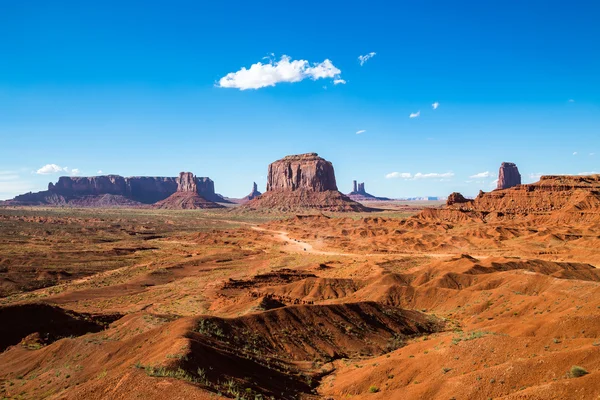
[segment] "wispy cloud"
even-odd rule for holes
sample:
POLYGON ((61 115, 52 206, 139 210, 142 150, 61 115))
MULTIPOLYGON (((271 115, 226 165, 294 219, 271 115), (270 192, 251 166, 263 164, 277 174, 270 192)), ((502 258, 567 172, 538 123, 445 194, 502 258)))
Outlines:
POLYGON ((593 175, 600 174, 600 172, 592 171, 588 172, 581 172, 576 175, 593 175))
POLYGON ((97 173, 97 174, 101 174, 104 172, 102 170, 98 170, 97 173))
POLYGON ((366 130, 359 130, 355 133, 358 135, 366 132, 366 130))
POLYGON ((42 175, 47 175, 64 172, 68 173, 72 175, 78 175, 80 174, 80 170, 76 168, 72 169, 68 167, 62 167, 56 164, 47 164, 42 167, 36 171, 37 174, 42 175))
POLYGON ((31 191, 35 188, 33 184, 22 180, 19 175, 17 171, 0 171, 0 200, 3 200, 13 198, 17 195, 25 193, 31 191))
POLYGON ((418 173, 414 175, 414 179, 438 179, 451 178, 455 175, 454 174, 453 172, 448 172, 444 173, 428 173, 422 174, 424 173, 418 173))
POLYGON ((409 180, 434 179, 448 179, 454 177, 455 174, 453 172, 439 173, 423 173, 419 172, 413 175, 413 174, 405 172, 393 172, 389 173, 384 176, 388 179, 392 179, 397 178, 409 180))
POLYGON ((341 72, 329 59, 325 59, 323 62, 310 64, 307 60, 292 60, 288 55, 283 55, 279 61, 274 61, 270 59, 268 63, 259 62, 254 64, 248 69, 242 67, 239 71, 229 73, 220 79, 216 86, 223 88, 235 88, 240 90, 255 89, 273 86, 279 83, 286 82, 292 83, 301 81, 307 78, 313 80, 329 78, 343 81, 339 76, 341 72))
POLYGON ((589 153, 589 156, 595 156, 595 153, 591 152, 593 153, 589 153))
POLYGON ((439 106, 440 105, 439 102, 435 102, 431 105, 433 110, 436 110, 439 106))
POLYGON ((415 113, 411 113, 409 116, 409 118, 416 118, 420 116, 420 110, 415 113))
POLYGON ((371 52, 365 55, 360 55, 358 58, 360 65, 363 66, 368 60, 376 55, 376 53, 375 52, 371 52))
POLYGON ((530 179, 535 180, 539 180, 542 175, 544 174, 542 173, 531 173, 528 175, 530 179))
POLYGON ((571 154, 574 156, 578 155, 578 152, 576 151, 571 154))
POLYGON ((410 173, 393 172, 386 174, 385 178, 388 179, 393 179, 397 178, 408 179, 412 178, 412 174, 410 173))
POLYGON ((492 174, 488 171, 484 171, 486 172, 482 172, 469 176, 469 178, 474 179, 488 178, 492 176, 492 174))
POLYGON ((345 84, 347 83, 346 80, 342 79, 334 79, 333 84, 336 85, 341 84, 345 84))
POLYGON ((569 99, 568 101, 569 103, 573 103, 576 101, 573 99, 569 99))

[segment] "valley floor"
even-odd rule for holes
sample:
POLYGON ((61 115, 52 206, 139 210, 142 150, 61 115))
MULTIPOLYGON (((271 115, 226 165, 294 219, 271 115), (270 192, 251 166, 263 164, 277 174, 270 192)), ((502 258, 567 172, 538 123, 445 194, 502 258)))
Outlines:
POLYGON ((600 227, 596 224, 541 224, 537 221, 453 222, 385 213, 309 215, 242 213, 235 210, 204 210, 199 211, 0 208, 0 398, 23 399, 203 399, 226 398, 255 399, 600 399, 600 269, 600 227))

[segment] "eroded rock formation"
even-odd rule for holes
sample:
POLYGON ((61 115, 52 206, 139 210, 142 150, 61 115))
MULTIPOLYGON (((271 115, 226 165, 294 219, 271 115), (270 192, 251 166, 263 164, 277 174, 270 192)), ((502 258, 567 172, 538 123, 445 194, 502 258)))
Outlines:
POLYGON ((517 167, 516 164, 508 162, 503 162, 500 167, 499 172, 498 180, 497 189, 506 189, 514 187, 521 184, 521 176, 517 167))
POLYGON ((368 211, 369 209, 353 201, 338 191, 332 163, 320 157, 315 152, 305 154, 287 156, 270 164, 268 169, 267 192, 245 204, 242 209, 256 209, 280 211, 296 211, 304 209, 316 209, 324 211, 368 211))
POLYGON ((177 184, 177 191, 165 199, 154 204, 152 207, 162 209, 193 209, 216 208, 222 208, 223 206, 207 199, 202 194, 208 189, 212 188, 212 193, 214 196, 214 185, 211 179, 205 178, 197 178, 190 172, 181 172, 176 180, 177 184))
POLYGON ((188 190, 194 190, 207 200, 214 202, 226 202, 221 196, 215 193, 213 181, 206 177, 195 177, 190 173, 185 173, 188 175, 176 177, 124 177, 117 175, 109 175, 89 177, 60 177, 56 184, 49 183, 48 190, 40 192, 20 195, 7 202, 8 204, 23 205, 68 205, 92 207, 115 206, 122 206, 131 207, 149 205, 165 199, 178 191, 179 186, 188 190))
POLYGON ((461 193, 455 192, 453 192, 448 196, 446 204, 448 206, 455 204, 461 204, 471 202, 474 200, 466 199, 461 193))
POLYGON ((458 214, 468 215, 485 220, 495 219, 536 218, 550 219, 567 223, 575 221, 581 222, 590 221, 597 223, 600 219, 600 175, 574 176, 548 175, 542 176, 537 183, 520 185, 504 190, 495 190, 491 192, 482 192, 473 200, 466 200, 459 194, 452 194, 448 199, 447 208, 442 210, 435 210, 434 214, 439 214, 450 220, 458 219, 458 214))
POLYGON ((391 199, 384 197, 377 197, 373 195, 366 192, 365 187, 365 182, 358 183, 355 179, 353 182, 353 191, 347 195, 351 199, 355 201, 390 201, 391 199))
POLYGON ((318 156, 318 153, 308 153, 304 154, 287 156, 270 164, 268 170, 267 191, 281 190, 290 191, 301 189, 311 191, 320 192, 331 190, 337 191, 337 187, 332 163, 318 156))

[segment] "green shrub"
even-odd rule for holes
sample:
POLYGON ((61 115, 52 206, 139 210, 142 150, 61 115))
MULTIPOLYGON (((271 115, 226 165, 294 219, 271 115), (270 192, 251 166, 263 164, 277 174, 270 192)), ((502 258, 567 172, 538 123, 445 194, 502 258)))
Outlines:
POLYGON ((376 393, 380 391, 380 389, 376 386, 370 386, 369 388, 369 392, 372 393, 376 393))
POLYGON ((569 376, 574 378, 581 377, 588 374, 590 373, 585 369, 579 366, 572 366, 569 372, 569 376))

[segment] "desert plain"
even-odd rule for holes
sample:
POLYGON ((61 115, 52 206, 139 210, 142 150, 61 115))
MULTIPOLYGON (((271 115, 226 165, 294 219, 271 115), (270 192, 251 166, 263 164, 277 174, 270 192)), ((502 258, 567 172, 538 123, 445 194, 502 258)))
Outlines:
POLYGON ((543 178, 542 183, 494 192, 446 206, 425 203, 385 204, 376 212, 269 212, 239 208, 186 210, 74 208, 8 206, 0 209, 0 397, 15 399, 159 399, 350 399, 595 399, 600 397, 600 240, 600 221, 595 178, 543 178), (557 203, 547 208, 539 206, 539 193, 557 203))

